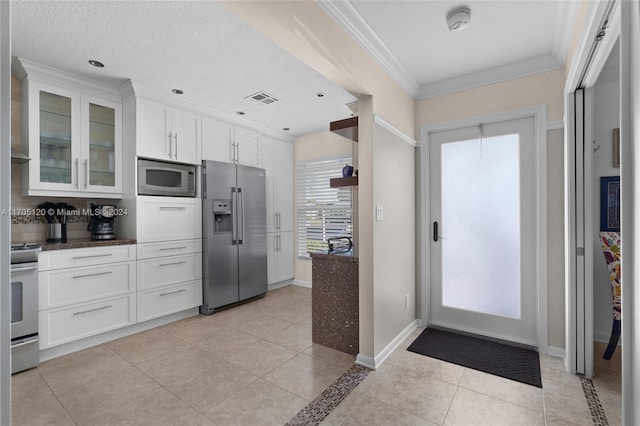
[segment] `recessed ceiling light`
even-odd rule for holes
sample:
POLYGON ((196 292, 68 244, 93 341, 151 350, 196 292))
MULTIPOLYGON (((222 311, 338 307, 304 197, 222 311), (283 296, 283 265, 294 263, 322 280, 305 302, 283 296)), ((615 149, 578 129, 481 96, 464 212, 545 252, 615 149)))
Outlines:
POLYGON ((180 95, 184 93, 183 90, 179 89, 172 89, 171 91, 175 94, 176 94, 180 95))
POLYGON ((289 127, 285 127, 281 129, 284 131, 288 131, 291 129, 289 127))
POLYGON ((317 94, 316 92, 316 96, 320 98, 324 97, 326 95, 322 92, 318 92, 317 94))
POLYGON ((243 111, 237 111, 236 114, 239 115, 245 115, 245 112, 243 111))
POLYGON ((88 63, 93 66, 96 67, 100 68, 104 68, 105 65, 101 62, 96 60, 89 60, 88 63))

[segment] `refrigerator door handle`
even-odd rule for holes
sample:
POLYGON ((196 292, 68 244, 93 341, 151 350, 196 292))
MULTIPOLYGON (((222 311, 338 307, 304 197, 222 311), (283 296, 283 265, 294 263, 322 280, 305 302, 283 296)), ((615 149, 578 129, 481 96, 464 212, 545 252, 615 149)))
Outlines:
POLYGON ((232 245, 237 245, 237 217, 236 219, 237 211, 237 201, 236 188, 232 186, 231 191, 231 197, 232 209, 231 207, 232 215, 231 213, 232 219, 231 233, 232 237, 232 245))
POLYGON ((244 236, 245 222, 245 217, 244 200, 243 195, 242 188, 237 188, 238 194, 240 200, 241 218, 240 220, 241 232, 239 235, 239 242, 238 240, 239 245, 243 245, 244 236))

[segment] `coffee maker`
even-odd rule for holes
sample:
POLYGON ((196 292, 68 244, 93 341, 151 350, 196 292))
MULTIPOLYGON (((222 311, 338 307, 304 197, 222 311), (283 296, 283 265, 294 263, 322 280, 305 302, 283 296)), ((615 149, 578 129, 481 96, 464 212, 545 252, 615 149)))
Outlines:
POLYGON ((114 224, 117 208, 115 205, 98 205, 91 203, 91 215, 87 230, 91 232, 91 240, 110 240, 116 238, 114 224))

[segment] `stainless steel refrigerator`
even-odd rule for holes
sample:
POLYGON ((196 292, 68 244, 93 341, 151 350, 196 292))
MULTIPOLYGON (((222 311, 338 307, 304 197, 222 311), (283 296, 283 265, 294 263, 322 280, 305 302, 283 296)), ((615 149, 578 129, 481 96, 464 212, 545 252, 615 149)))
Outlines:
POLYGON ((221 307, 266 293, 267 289, 266 193, 265 182, 265 170, 257 168, 212 161, 203 161, 202 167, 203 247, 203 304, 200 309, 201 314, 210 314, 221 307))

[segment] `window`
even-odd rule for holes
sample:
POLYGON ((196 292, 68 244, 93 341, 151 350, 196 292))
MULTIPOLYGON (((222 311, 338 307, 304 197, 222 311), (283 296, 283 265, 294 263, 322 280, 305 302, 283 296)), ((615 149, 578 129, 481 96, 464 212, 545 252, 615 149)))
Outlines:
POLYGON ((350 156, 331 160, 307 162, 301 162, 297 164, 297 198, 298 256, 308 258, 308 251, 328 250, 327 239, 330 238, 344 236, 352 237, 352 200, 350 187, 330 188, 330 178, 342 177, 342 168, 351 161, 350 156))

